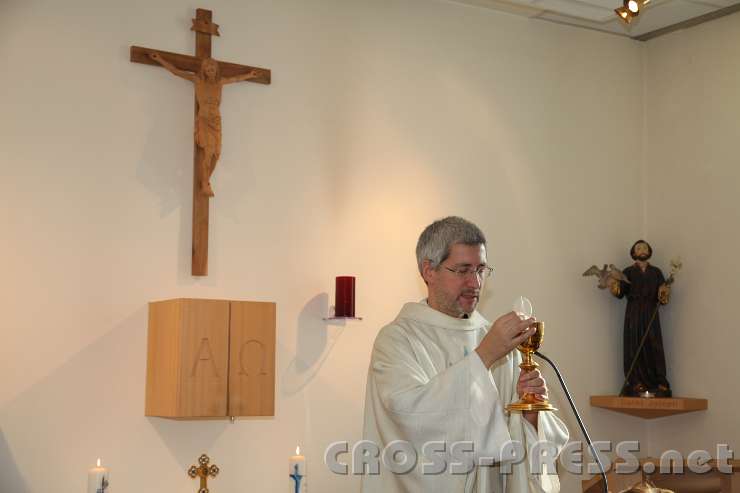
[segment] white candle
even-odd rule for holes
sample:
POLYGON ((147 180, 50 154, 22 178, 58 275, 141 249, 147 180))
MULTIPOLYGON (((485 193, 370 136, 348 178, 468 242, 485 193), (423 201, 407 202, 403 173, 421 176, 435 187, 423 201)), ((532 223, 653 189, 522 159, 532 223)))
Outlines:
POLYGON ((289 464, 290 492, 293 493, 306 493, 306 460, 304 456, 300 454, 300 448, 296 447, 296 455, 290 457, 289 464))
POLYGON ((110 493, 109 478, 110 473, 109 469, 101 466, 101 459, 97 458, 97 466, 88 470, 88 482, 87 493, 110 493))

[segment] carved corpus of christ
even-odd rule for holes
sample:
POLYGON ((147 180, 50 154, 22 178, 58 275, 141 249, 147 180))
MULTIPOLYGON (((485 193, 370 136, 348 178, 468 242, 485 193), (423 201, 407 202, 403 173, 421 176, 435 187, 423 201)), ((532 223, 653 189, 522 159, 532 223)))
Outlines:
POLYGON ((253 70, 247 73, 230 77, 224 77, 220 74, 218 62, 209 57, 203 59, 199 71, 194 73, 179 69, 169 62, 158 53, 154 52, 149 54, 150 58, 155 61, 175 75, 194 83, 197 106, 197 111, 195 116, 194 137, 198 152, 196 163, 198 167, 199 185, 201 193, 208 196, 215 196, 209 180, 214 171, 221 152, 221 119, 219 107, 221 102, 222 87, 226 84, 254 79, 260 76, 258 70, 253 70))
POLYGON ((214 194, 210 180, 220 156, 221 148, 221 127, 220 104, 223 85, 235 82, 246 81, 264 84, 271 84, 271 70, 215 60, 211 55, 211 39, 213 35, 219 36, 219 26, 212 22, 212 11, 198 8, 190 29, 196 33, 196 51, 195 56, 180 54, 136 46, 131 46, 131 62, 161 66, 177 76, 193 82, 195 91, 194 158, 192 254, 192 276, 207 276, 208 251, 209 200, 214 194))

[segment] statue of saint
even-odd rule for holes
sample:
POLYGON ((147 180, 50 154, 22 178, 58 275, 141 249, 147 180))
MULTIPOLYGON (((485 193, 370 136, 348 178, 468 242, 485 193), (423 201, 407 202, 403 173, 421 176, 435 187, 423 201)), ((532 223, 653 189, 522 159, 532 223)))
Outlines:
POLYGON ((612 278, 607 281, 610 293, 620 299, 626 296, 627 302, 624 323, 624 348, 623 361, 626 382, 620 395, 631 396, 644 396, 647 391, 657 397, 671 397, 672 393, 666 375, 666 367, 658 306, 668 304, 670 295, 670 282, 666 282, 662 271, 648 262, 652 255, 652 248, 645 240, 637 240, 630 250, 630 254, 635 263, 622 271, 629 282, 612 278), (648 330, 649 332, 643 344, 643 338, 648 330))
POLYGON ((197 73, 193 73, 179 69, 166 60, 158 53, 149 53, 150 58, 175 75, 195 83, 195 92, 197 104, 197 113, 195 117, 195 128, 194 132, 195 142, 198 149, 198 166, 201 192, 209 197, 214 195, 210 182, 210 178, 214 171, 221 152, 221 116, 219 110, 223 85, 256 78, 258 74, 255 70, 232 77, 221 77, 218 62, 210 57, 203 58, 200 69, 197 73))

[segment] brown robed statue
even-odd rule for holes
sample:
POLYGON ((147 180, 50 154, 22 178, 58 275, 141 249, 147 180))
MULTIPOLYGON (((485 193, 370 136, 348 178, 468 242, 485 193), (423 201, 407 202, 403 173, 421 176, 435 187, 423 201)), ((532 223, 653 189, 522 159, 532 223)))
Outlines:
POLYGON ((195 92, 193 212, 192 274, 196 276, 207 276, 209 205, 209 200, 214 194, 210 181, 220 156, 222 131, 220 109, 222 89, 225 84, 244 81, 266 84, 271 82, 271 70, 215 60, 211 55, 211 36, 219 35, 219 26, 212 22, 212 11, 198 8, 190 29, 196 33, 196 56, 186 55, 136 46, 131 46, 131 62, 162 66, 173 74, 193 82, 195 92))
POLYGON ((619 298, 627 297, 624 325, 624 347, 623 360, 625 376, 625 382, 620 394, 626 396, 644 396, 648 392, 657 397, 671 397, 672 393, 666 374, 666 363, 658 307, 669 302, 670 286, 673 281, 673 275, 666 281, 661 270, 648 262, 652 255, 652 248, 645 240, 637 240, 630 249, 630 254, 635 263, 621 271, 626 279, 621 280, 610 276, 607 282, 611 294, 619 298))

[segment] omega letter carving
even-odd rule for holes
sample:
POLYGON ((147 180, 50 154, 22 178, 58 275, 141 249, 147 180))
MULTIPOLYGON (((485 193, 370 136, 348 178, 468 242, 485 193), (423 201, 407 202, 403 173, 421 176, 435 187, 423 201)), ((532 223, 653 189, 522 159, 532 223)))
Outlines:
POLYGON ((267 375, 267 371, 265 370, 266 354, 264 345, 260 340, 252 339, 247 341, 241 346, 240 351, 240 358, 239 356, 240 364, 240 375, 250 376, 250 373, 245 369, 245 365, 244 358, 246 354, 247 346, 251 344, 256 344, 258 348, 259 353, 261 357, 261 361, 259 371, 259 375, 267 375))

